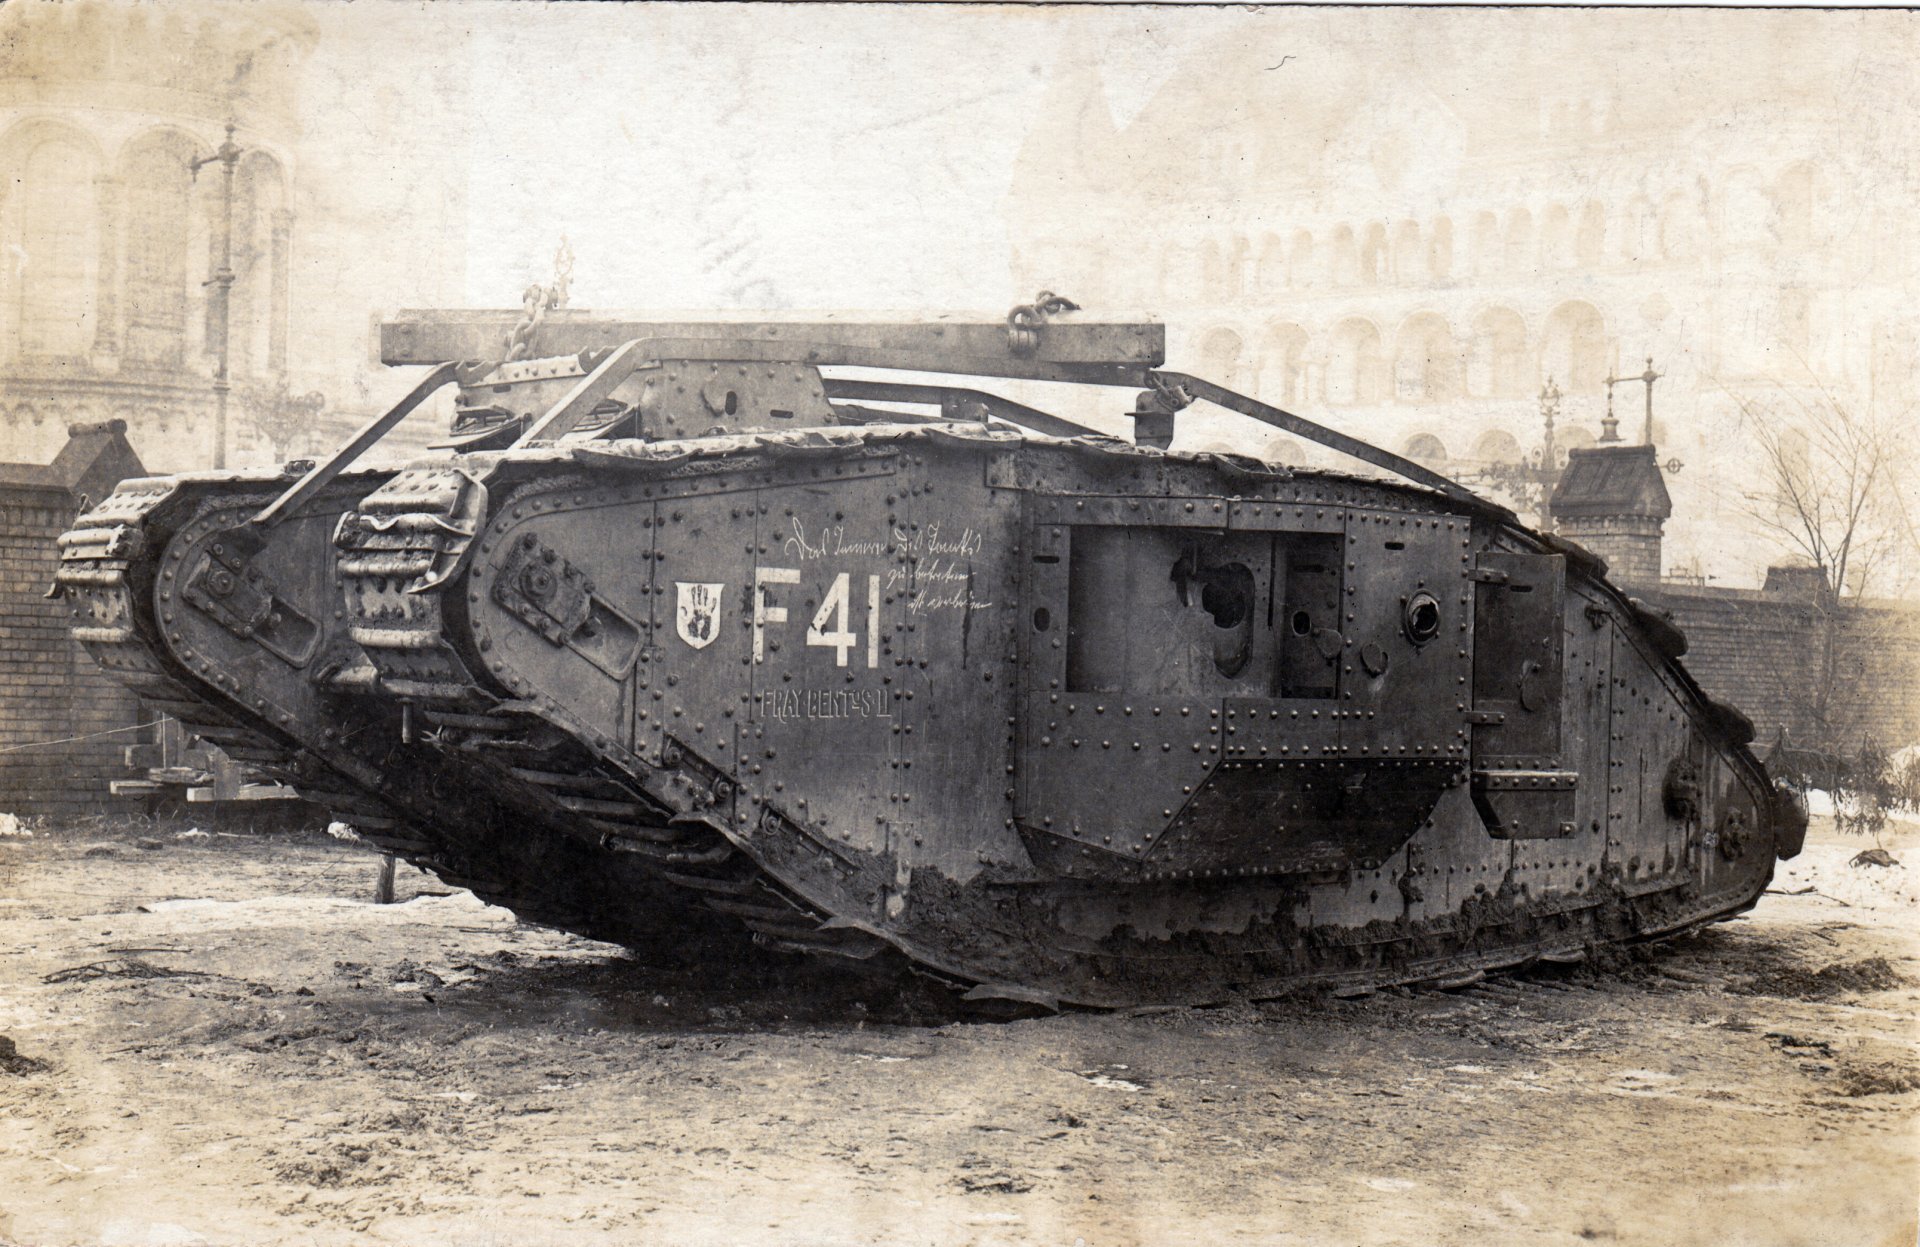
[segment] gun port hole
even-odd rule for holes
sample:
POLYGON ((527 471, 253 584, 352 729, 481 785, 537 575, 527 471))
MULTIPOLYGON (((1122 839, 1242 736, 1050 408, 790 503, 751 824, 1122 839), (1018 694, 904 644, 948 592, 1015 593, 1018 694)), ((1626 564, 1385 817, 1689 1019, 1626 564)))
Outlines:
POLYGON ((1051 625, 1050 611, 1044 607, 1039 607, 1033 613, 1033 624, 1035 631, 1044 632, 1049 630, 1051 625))
POLYGON ((1310 634, 1312 628, 1310 614, 1306 611, 1302 610, 1293 613, 1290 623, 1291 632, 1296 636, 1306 636, 1310 634))
POLYGON ((1198 589, 1199 604, 1213 619, 1216 626, 1222 629, 1233 629, 1242 625, 1251 615, 1256 586, 1252 571, 1243 562, 1209 563, 1199 548, 1190 546, 1173 565, 1169 578, 1182 605, 1193 604, 1193 590, 1198 589))
POLYGON ((1251 571, 1241 563, 1232 563, 1220 568, 1209 569, 1201 587, 1201 606, 1212 616, 1216 626, 1223 629, 1238 628, 1250 615, 1254 585, 1251 571))
POLYGON ((1432 640, 1438 635, 1440 627, 1440 611, 1436 600, 1425 594, 1415 596, 1408 604, 1406 614, 1406 628, 1409 638, 1417 644, 1424 644, 1432 640))

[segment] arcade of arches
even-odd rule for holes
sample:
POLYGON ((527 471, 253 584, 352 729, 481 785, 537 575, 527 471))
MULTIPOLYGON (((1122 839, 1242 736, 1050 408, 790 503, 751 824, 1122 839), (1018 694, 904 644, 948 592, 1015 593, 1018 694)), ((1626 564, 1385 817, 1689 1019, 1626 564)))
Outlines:
MULTIPOLYGON (((156 126, 109 153, 84 131, 62 124, 32 120, 0 137, 0 166, 19 171, 0 191, 0 362, 13 366, 60 368, 61 372, 160 375, 189 371, 217 340, 218 328, 204 283, 217 262, 217 221, 223 193, 218 165, 194 178, 190 162, 210 154, 206 144, 178 129, 156 126)), ((292 220, 283 168, 272 156, 256 151, 242 158, 234 174, 230 364, 235 377, 277 374, 286 369, 287 288, 292 220)))
POLYGON ((1744 166, 1720 177, 1716 185, 1690 178, 1651 193, 1637 190, 1615 200, 1526 204, 1418 221, 1339 223, 1260 235, 1238 234, 1170 244, 1146 273, 1159 289, 1128 294, 1214 304, 1295 291, 1397 286, 1418 287, 1459 281, 1526 280, 1545 272, 1681 264, 1753 250, 1797 251, 1814 243, 1820 202, 1818 170, 1803 159, 1766 171, 1744 166))
POLYGON ((1609 341, 1604 317, 1589 303, 1571 300, 1554 308, 1533 329, 1517 311, 1499 306, 1481 311, 1460 328, 1436 312, 1418 312, 1387 332, 1366 317, 1348 316, 1316 334, 1293 322, 1271 323, 1259 337, 1251 354, 1239 331, 1221 326, 1204 332, 1196 345, 1202 372, 1225 385, 1257 388, 1259 397, 1278 403, 1322 402, 1335 406, 1444 403, 1464 399, 1518 399, 1533 396, 1550 376, 1565 393, 1599 393, 1607 375, 1609 341))

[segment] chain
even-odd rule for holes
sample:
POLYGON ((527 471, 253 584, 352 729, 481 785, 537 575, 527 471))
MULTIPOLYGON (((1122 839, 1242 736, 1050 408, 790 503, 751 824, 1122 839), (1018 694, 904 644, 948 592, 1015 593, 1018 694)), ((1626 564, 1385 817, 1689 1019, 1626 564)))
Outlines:
POLYGON ((1062 296, 1043 290, 1031 304, 1017 306, 1008 314, 1009 348, 1015 356, 1028 357, 1037 352, 1039 341, 1038 328, 1056 314, 1080 310, 1079 305, 1062 296))
POLYGON ((512 361, 527 358, 531 355, 534 335, 551 310, 565 306, 568 300, 575 256, 564 234, 554 258, 555 278, 550 285, 531 284, 522 294, 523 315, 510 332, 506 359, 512 361))

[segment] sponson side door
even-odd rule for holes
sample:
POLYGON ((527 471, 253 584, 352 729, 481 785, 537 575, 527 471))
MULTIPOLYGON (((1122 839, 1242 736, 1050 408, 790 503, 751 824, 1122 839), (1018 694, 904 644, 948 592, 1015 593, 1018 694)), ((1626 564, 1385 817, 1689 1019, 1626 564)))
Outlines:
POLYGON ((1466 662, 1460 535, 1441 526, 1455 521, 1386 516, 1347 505, 1196 498, 1031 498, 1025 543, 1026 677, 1016 815, 1036 862, 1066 875, 1143 879, 1339 871, 1382 860, 1413 834, 1463 766, 1466 662), (1408 610, 1426 584, 1446 595, 1446 611, 1408 610))
POLYGON ((1038 865, 1065 874, 1137 873, 1149 850, 1217 765, 1222 753, 1225 697, 1266 695, 1279 665, 1271 619, 1276 603, 1271 535, 1228 532, 1224 502, 1217 499, 1029 496, 1023 572, 1024 692, 1015 816, 1038 865))
POLYGON ((1567 765, 1563 741, 1565 709, 1564 638, 1567 601, 1566 560, 1562 555, 1490 549, 1478 553, 1471 576, 1474 582, 1473 712, 1471 780, 1475 806, 1490 835, 1505 839, 1561 838, 1575 833, 1575 800, 1581 774, 1567 765))

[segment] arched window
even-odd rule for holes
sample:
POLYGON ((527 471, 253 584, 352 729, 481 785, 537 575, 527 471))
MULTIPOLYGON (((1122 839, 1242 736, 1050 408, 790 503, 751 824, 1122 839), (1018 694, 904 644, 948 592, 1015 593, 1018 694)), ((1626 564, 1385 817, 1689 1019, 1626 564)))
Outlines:
POLYGON ((1437 281, 1445 281, 1451 276, 1453 240, 1450 218, 1443 216, 1435 221, 1427 248, 1428 259, 1427 270, 1431 278, 1437 281))
POLYGON ((1358 253, 1352 229, 1342 224, 1335 231, 1328 257, 1330 283, 1337 288, 1349 287, 1356 282, 1358 271, 1358 253))
POLYGON ((1427 259, 1422 250, 1419 225, 1411 220, 1404 220, 1395 227, 1392 248, 1392 277, 1399 283, 1410 283, 1419 281, 1428 276, 1429 270, 1427 259))
POLYGON ((1457 349, 1447 322, 1437 314, 1424 313, 1408 318, 1396 336, 1394 367, 1395 396, 1402 401, 1419 402, 1447 401, 1459 397, 1461 390, 1461 370, 1457 349))
POLYGON ((1376 222, 1368 226, 1364 242, 1360 254, 1360 279, 1367 284, 1378 284, 1386 277, 1387 251, 1386 231, 1384 225, 1376 222))
POLYGON ((1448 453, 1444 444, 1438 437, 1430 433, 1421 433, 1413 436, 1405 443, 1402 453, 1405 457, 1430 468, 1440 466, 1447 462, 1448 453))
POLYGON ((1601 314, 1591 305, 1577 300, 1559 306, 1549 315, 1544 328, 1542 370, 1569 393, 1590 393, 1600 390, 1607 374, 1605 329, 1601 314))
POLYGON ((1473 323, 1466 378, 1467 392, 1475 397, 1520 397, 1526 394, 1531 379, 1528 368, 1525 323, 1516 312, 1505 308, 1494 308, 1481 313, 1473 323))
POLYGON ((1774 187, 1776 233, 1782 247, 1803 248, 1812 245, 1814 229, 1815 186, 1813 165, 1804 162, 1792 166, 1781 175, 1774 187))
POLYGON ((1782 287, 1778 294, 1776 312, 1776 335, 1781 345, 1797 363, 1806 363, 1811 347, 1811 295, 1807 288, 1799 286, 1782 287))
POLYGON ((1314 246, 1311 233, 1305 229, 1295 231, 1290 244, 1288 256, 1288 284, 1295 288, 1305 288, 1317 284, 1312 268, 1314 246))
POLYGON ((1488 276, 1498 272, 1501 266, 1501 241, 1496 217, 1490 212, 1480 212, 1475 219, 1472 240, 1472 271, 1476 277, 1488 276))
POLYGON ((1204 377, 1232 389, 1239 389, 1244 350, 1243 341, 1237 333, 1228 328, 1214 328, 1201 338, 1200 349, 1204 377))
POLYGON ((1304 466, 1306 457, 1301 445, 1292 438, 1282 435, 1277 435, 1267 439, 1261 447, 1260 457, 1268 462, 1277 463, 1292 467, 1304 466))
POLYGON ((1594 266, 1603 263, 1605 258, 1606 217, 1604 207, 1596 201, 1589 201, 1583 205, 1575 247, 1577 259, 1581 265, 1594 266))
POLYGON ((1269 401, 1285 405, 1297 403, 1306 398, 1305 379, 1305 353, 1308 343, 1307 336, 1299 326, 1288 323, 1274 325, 1267 331, 1262 345, 1261 360, 1260 394, 1269 401))
POLYGON ((1621 242, 1622 259, 1630 263, 1652 258, 1658 254, 1658 222, 1650 201, 1644 196, 1635 196, 1628 204, 1626 212, 1626 228, 1621 242))
POLYGON ((1564 467, 1569 460, 1568 450, 1589 447, 1596 443, 1596 436, 1584 426, 1562 426, 1555 433, 1555 450, 1556 466, 1564 467))
POLYGON ((1271 296, 1284 290, 1287 282, 1287 257, 1283 242, 1277 235, 1267 234, 1262 241, 1257 266, 1257 291, 1264 296, 1271 296))
POLYGON ((1482 434, 1475 442, 1472 453, 1473 458, 1482 462, 1508 464, 1516 464, 1522 461, 1522 452, 1519 442, 1511 433, 1495 429, 1482 434))
POLYGON ((1892 319, 1880 323, 1876 328, 1871 345, 1869 370, 1872 392, 1883 405, 1896 409, 1906 406, 1920 390, 1920 333, 1909 320, 1892 319))
POLYGON ((1660 255, 1667 260, 1683 260, 1698 256, 1704 249, 1704 223, 1696 205, 1684 192, 1674 192, 1663 201, 1659 218, 1660 255))
POLYGON ((1228 252, 1215 240, 1209 239, 1201 244, 1199 250, 1199 288, 1194 294, 1200 301, 1208 303, 1227 301, 1237 293, 1231 271, 1232 267, 1228 252))
POLYGON ((1754 170, 1744 169, 1729 176, 1724 199, 1725 217, 1721 233, 1726 244, 1732 247, 1758 247, 1768 245, 1774 238, 1774 203, 1754 170))
POLYGON ((99 253, 96 179, 99 165, 87 147, 73 139, 49 135, 33 142, 15 168, 4 239, 6 318, 14 328, 12 346, 22 355, 69 357, 83 355, 94 345, 96 266, 99 253))
POLYGON ((1570 267, 1574 261, 1574 242, 1571 218, 1566 206, 1556 203, 1549 206, 1542 218, 1540 246, 1542 266, 1555 269, 1570 267))
POLYGON ((232 370, 238 375, 277 373, 285 368, 286 277, 288 240, 284 190, 280 166, 270 155, 256 152, 244 158, 236 172, 233 231, 233 267, 237 276, 232 293, 231 324, 232 370))
POLYGON ((193 143, 179 134, 163 133, 144 137, 129 149, 123 161, 126 206, 125 353, 132 361, 176 368, 184 362, 188 322, 190 257, 189 250, 192 189, 189 163, 196 153, 193 143))
POLYGON ((1533 224, 1530 212, 1524 207, 1514 208, 1509 216, 1506 230, 1504 255, 1505 269, 1510 273, 1527 273, 1536 267, 1533 249, 1533 224))
POLYGON ((1385 397, 1385 371, 1382 357, 1380 334, 1373 324, 1361 318, 1352 318, 1337 325, 1330 336, 1326 383, 1326 397, 1330 403, 1347 405, 1377 403, 1385 397))

